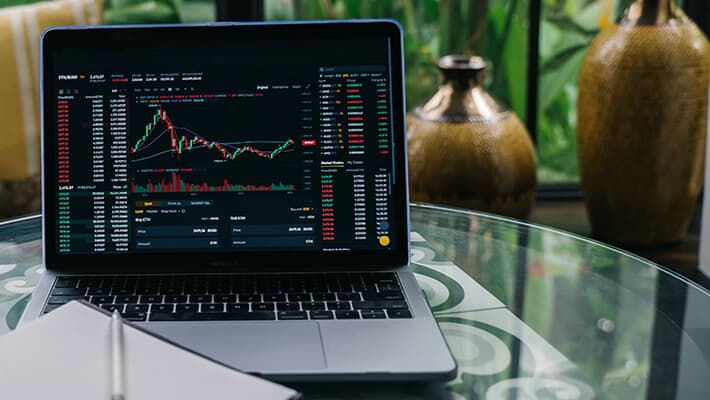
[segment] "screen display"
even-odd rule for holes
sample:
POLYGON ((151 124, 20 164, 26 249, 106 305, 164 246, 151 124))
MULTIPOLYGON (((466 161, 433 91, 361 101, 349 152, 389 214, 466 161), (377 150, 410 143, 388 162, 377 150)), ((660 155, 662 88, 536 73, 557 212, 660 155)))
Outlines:
POLYGON ((260 40, 151 40, 148 33, 140 45, 56 48, 44 79, 51 80, 45 103, 53 120, 45 137, 52 140, 44 149, 55 153, 46 176, 55 178, 53 191, 54 225, 57 254, 292 251, 346 252, 357 250, 390 250, 400 245, 393 229, 397 224, 393 193, 399 184, 395 176, 390 39, 381 36, 358 39, 260 40))

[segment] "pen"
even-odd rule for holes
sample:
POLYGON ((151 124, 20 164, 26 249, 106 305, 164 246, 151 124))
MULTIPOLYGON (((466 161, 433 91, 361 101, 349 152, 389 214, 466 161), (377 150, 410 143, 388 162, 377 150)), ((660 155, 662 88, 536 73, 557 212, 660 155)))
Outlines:
POLYGON ((124 391, 124 378, 123 374, 124 370, 123 355, 123 321, 118 311, 114 310, 112 315, 111 328, 111 346, 112 376, 112 381, 111 400, 125 400, 124 391))

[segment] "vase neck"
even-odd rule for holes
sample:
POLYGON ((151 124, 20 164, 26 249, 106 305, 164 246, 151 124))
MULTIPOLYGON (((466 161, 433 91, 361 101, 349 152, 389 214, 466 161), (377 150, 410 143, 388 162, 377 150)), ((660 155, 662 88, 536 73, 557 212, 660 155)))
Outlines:
POLYGON ((476 73, 472 73, 469 71, 442 71, 444 85, 448 85, 457 90, 468 90, 482 85, 483 81, 483 77, 476 73))
POLYGON ((677 4, 675 0, 636 0, 630 5, 622 19, 621 25, 640 26, 652 26, 673 25, 685 22, 687 18, 683 12, 677 4))
POLYGON ((485 77, 486 63, 481 57, 450 55, 441 58, 438 64, 443 76, 443 83, 431 99, 425 104, 414 111, 418 117, 428 120, 445 121, 450 122, 496 120, 505 114, 505 109, 498 104, 482 87, 485 77))
POLYGON ((486 63, 482 58, 459 55, 448 55, 439 60, 438 66, 443 76, 444 85, 449 85, 458 90, 467 90, 482 85, 485 78, 486 63))

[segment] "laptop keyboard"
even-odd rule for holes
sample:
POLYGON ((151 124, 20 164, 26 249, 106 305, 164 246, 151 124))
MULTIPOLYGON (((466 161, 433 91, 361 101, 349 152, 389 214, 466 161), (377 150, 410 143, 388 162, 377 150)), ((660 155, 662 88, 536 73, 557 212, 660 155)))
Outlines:
POLYGON ((70 301, 83 299, 111 312, 115 310, 119 311, 125 319, 132 321, 201 321, 280 320, 384 319, 412 318, 411 313, 395 273, 387 272, 363 273, 249 274, 218 275, 130 276, 62 276, 57 279, 46 304, 44 314, 70 301))

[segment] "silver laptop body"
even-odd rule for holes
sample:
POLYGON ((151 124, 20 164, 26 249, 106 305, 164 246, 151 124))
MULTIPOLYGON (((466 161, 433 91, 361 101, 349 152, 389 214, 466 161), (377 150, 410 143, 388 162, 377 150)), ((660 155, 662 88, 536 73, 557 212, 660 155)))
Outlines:
POLYGON ((72 27, 49 29, 42 40, 43 206, 44 273, 19 323, 29 322, 76 294, 102 307, 141 311, 133 323, 236 368, 280 381, 339 380, 441 380, 453 378, 457 368, 424 296, 408 266, 409 242, 401 28, 393 21, 363 21, 274 24, 219 24, 184 26, 72 27), (274 131, 289 127, 290 118, 301 121, 283 136, 240 142, 262 124, 274 131), (279 282, 268 297, 257 285, 255 299, 237 290, 238 282, 279 282), (272 307, 273 319, 243 320, 242 316, 258 307, 272 307), (206 296, 189 293, 185 282, 196 276, 208 286, 206 296), (186 320, 153 320, 155 315, 182 307, 186 320), (160 291, 159 297, 137 288, 148 274, 160 291), (286 278, 303 283, 303 296, 283 282, 286 278), (202 315, 208 311, 231 312, 232 319, 202 315), (218 140, 218 135, 242 129, 251 131, 218 140), (284 312, 279 307, 288 301, 301 307, 284 312), (182 287, 166 293, 168 283, 177 279, 182 287), (213 281, 217 284, 220 295, 209 292, 213 281), (195 299, 196 307, 183 306, 195 299), (251 176, 261 182, 245 182, 251 176))

